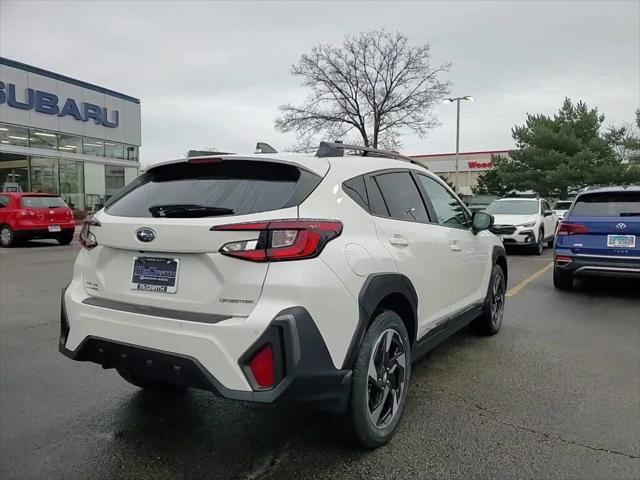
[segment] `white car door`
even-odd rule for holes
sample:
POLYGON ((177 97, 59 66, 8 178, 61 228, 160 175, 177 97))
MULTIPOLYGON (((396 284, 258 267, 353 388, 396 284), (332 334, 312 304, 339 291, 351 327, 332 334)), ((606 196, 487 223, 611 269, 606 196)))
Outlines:
POLYGON ((550 206, 546 200, 541 200, 541 213, 543 216, 545 235, 548 238, 554 235, 556 227, 558 221, 557 214, 552 210, 550 206), (547 213, 547 215, 544 214, 547 213))
POLYGON ((437 326, 448 318, 450 311, 450 259, 451 253, 448 232, 439 226, 431 223, 425 205, 412 175, 408 171, 394 170, 370 176, 367 180, 367 188, 378 236, 395 260, 399 271, 410 279, 418 296, 418 324, 417 339, 421 338, 425 332, 437 326))
POLYGON ((471 228, 471 218, 460 200, 441 182, 428 176, 420 174, 416 175, 424 189, 442 228, 448 230, 449 245, 451 253, 451 264, 449 268, 452 279, 451 300, 451 314, 454 315, 483 300, 486 295, 491 265, 491 252, 483 235, 475 235, 471 228))

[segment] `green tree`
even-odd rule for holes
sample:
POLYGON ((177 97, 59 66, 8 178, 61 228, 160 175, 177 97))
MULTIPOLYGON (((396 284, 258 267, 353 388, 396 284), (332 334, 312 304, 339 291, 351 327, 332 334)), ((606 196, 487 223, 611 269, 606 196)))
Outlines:
POLYGON ((575 104, 569 98, 565 98, 563 105, 553 117, 537 114, 528 114, 524 125, 512 128, 512 136, 516 144, 516 149, 510 152, 509 158, 497 158, 493 165, 505 187, 510 190, 532 190, 543 196, 555 196, 565 199, 570 190, 592 185, 625 184, 640 181, 638 169, 631 168, 629 162, 623 162, 613 149, 609 138, 600 132, 605 118, 596 108, 589 108, 582 100, 575 104))
POLYGON ((489 195, 504 196, 511 192, 505 185, 500 175, 500 171, 495 168, 496 162, 501 162, 500 158, 493 154, 491 157, 494 168, 491 170, 486 171, 479 176, 476 185, 472 189, 473 193, 477 195, 489 195))

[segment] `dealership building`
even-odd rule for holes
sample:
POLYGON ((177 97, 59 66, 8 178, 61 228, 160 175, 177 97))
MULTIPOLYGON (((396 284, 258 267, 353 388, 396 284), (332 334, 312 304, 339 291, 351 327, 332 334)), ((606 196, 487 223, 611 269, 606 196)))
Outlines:
MULTIPOLYGON (((489 151, 459 152, 458 182, 459 190, 461 196, 472 196, 472 188, 476 185, 478 177, 483 173, 493 168, 492 161, 492 155, 508 156, 509 150, 493 150, 489 151)), ((439 154, 412 155, 412 158, 423 164, 433 172, 437 174, 451 184, 456 184, 456 153, 444 153, 439 154)))
POLYGON ((79 216, 100 209, 108 198, 138 175, 141 138, 140 100, 112 90, 12 60, 0 57, 0 191, 24 191, 58 193, 79 216))

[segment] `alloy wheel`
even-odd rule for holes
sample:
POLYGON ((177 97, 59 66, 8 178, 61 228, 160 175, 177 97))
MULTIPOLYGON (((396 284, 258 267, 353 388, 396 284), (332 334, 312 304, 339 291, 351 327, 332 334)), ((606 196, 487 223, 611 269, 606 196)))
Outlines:
POLYGON ((493 282, 491 304, 491 322, 498 327, 501 325, 503 319, 505 302, 505 290, 504 277, 501 275, 496 275, 493 282))
POLYGON ((12 236, 11 232, 7 227, 3 227, 0 231, 0 243, 4 246, 10 245, 12 236))
POLYGON ((368 369, 368 416, 373 426, 378 429, 382 429, 388 426, 396 416, 400 408, 400 404, 405 387, 406 379, 406 353, 399 332, 394 329, 386 329, 379 337, 372 351, 368 369))

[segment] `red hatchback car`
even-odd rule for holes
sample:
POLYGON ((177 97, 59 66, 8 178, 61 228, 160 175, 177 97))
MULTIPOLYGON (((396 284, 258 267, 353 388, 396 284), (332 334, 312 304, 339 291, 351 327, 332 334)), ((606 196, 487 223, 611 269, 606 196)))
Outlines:
POLYGON ((39 238, 50 238, 55 239, 62 245, 68 244, 72 241, 75 227, 75 222, 72 210, 67 205, 61 197, 52 194, 40 193, 14 192, 4 193, 0 191, 0 247, 10 247, 18 241, 39 238))

